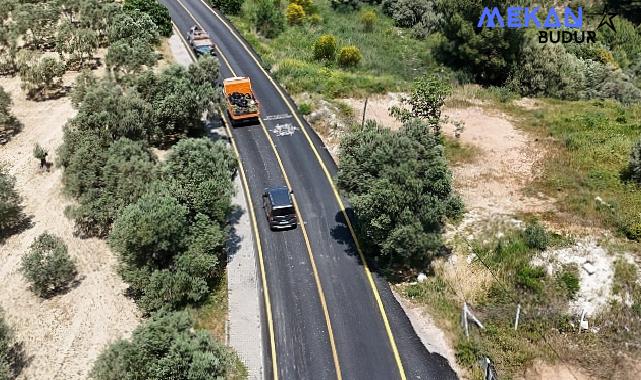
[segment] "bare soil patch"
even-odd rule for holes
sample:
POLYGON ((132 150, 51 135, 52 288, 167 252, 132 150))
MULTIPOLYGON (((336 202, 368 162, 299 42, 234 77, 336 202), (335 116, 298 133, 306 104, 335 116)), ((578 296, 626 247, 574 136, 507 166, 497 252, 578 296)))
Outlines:
MULTIPOLYGON (((12 112, 24 126, 23 130, 4 146, 0 146, 0 162, 5 163, 16 178, 16 186, 24 201, 25 213, 32 217, 32 227, 7 239, 0 247, 0 280, 2 287, 0 294, 0 305, 4 308, 9 324, 15 328, 18 340, 24 342, 28 363, 20 375, 20 379, 84 379, 101 350, 112 341, 128 335, 139 323, 140 315, 133 301, 123 295, 126 286, 116 273, 117 260, 103 239, 80 239, 73 236, 73 222, 64 216, 64 207, 72 202, 62 194, 62 171, 52 166, 49 173, 40 171, 38 161, 32 155, 33 146, 37 142, 49 151, 49 161, 54 160, 56 148, 62 143, 63 126, 75 113, 68 98, 39 102, 27 101, 25 94, 20 88, 20 77, 0 78, 0 85, 13 96, 12 112), (45 230, 61 237, 68 246, 70 255, 76 260, 80 283, 65 294, 44 301, 32 293, 19 270, 20 260, 34 239, 45 230)), ((69 73, 64 77, 66 86, 72 84, 77 73, 69 73)))

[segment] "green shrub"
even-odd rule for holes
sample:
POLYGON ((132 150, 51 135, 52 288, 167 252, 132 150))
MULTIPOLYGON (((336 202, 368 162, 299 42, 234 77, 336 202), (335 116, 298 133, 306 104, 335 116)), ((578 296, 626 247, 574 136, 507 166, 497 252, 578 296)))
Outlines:
POLYGON ((255 5, 252 9, 252 13, 250 16, 251 21, 256 27, 260 34, 267 38, 274 38, 284 31, 285 27, 285 17, 280 8, 280 2, 277 0, 256 0, 255 5))
POLYGON ((466 367, 471 367, 477 365, 478 360, 482 357, 481 347, 479 345, 475 340, 470 340, 460 339, 456 345, 455 350, 455 356, 458 363, 466 367))
POLYGON ((212 6, 220 10, 225 14, 230 15, 238 15, 242 8, 243 4, 245 0, 209 0, 212 6))
POLYGON ((292 3, 288 5, 286 13, 289 25, 300 25, 304 22, 306 14, 302 6, 292 3))
POLYGON ((22 199, 15 189, 15 178, 11 175, 4 166, 0 165, 0 238, 4 237, 11 231, 20 225, 24 221, 25 217, 22 211, 22 199))
POLYGON ((43 160, 47 158, 48 153, 40 144, 36 143, 34 146, 33 153, 34 157, 39 160, 43 160))
POLYGON ((230 149, 221 142, 214 143, 208 138, 194 139, 180 140, 173 148, 162 167, 162 177, 170 193, 184 205, 188 207, 189 215, 194 216, 198 214, 206 215, 212 220, 224 225, 231 210, 231 197, 233 193, 232 174, 236 167, 236 160, 230 149))
POLYGON ((107 347, 99 356, 89 376, 96 380, 151 379, 198 380, 237 378, 233 374, 233 366, 236 360, 234 355, 222 344, 215 341, 207 331, 194 328, 194 323, 187 312, 158 313, 135 329, 130 340, 119 340, 107 347))
POLYGON ((360 20, 363 26, 363 30, 368 33, 371 33, 374 29, 377 19, 377 15, 375 11, 371 10, 367 10, 362 12, 360 16, 360 20))
POLYGON ((462 203, 452 188, 451 177, 439 138, 432 133, 426 132, 426 124, 414 119, 405 123, 401 131, 393 132, 386 128, 379 128, 374 122, 366 123, 365 127, 348 134, 341 141, 338 186, 347 193, 359 221, 357 230, 366 247, 366 251, 379 256, 381 265, 423 268, 442 246, 440 235, 445 221, 462 213, 462 203))
POLYGON ((27 280, 31 285, 32 290, 38 295, 42 297, 49 297, 65 289, 73 280, 77 275, 75 264, 67 252, 67 247, 63 240, 58 237, 45 232, 35 239, 28 252, 22 257, 21 270, 27 280))
POLYGON ((137 10, 148 14, 156 26, 159 34, 165 37, 171 36, 172 32, 172 26, 171 17, 167 8, 156 0, 125 0, 123 8, 126 11, 130 11, 137 10))
POLYGON ((311 25, 317 25, 321 24, 323 20, 322 19, 320 15, 316 13, 313 14, 307 17, 308 21, 311 25))
POLYGON ((558 276, 559 280, 565 289, 567 293, 568 299, 574 299, 580 289, 579 268, 575 265, 570 265, 564 267, 558 276))
POLYGON ((311 15, 317 12, 314 4, 312 0, 289 0, 289 3, 298 5, 302 7, 306 15, 311 15))
POLYGON ((316 60, 322 60, 324 59, 330 61, 335 58, 337 42, 336 41, 336 37, 330 34, 326 34, 320 36, 315 42, 313 46, 313 55, 316 60))
POLYGON ((544 250, 547 248, 549 241, 549 237, 547 232, 541 224, 537 222, 528 223, 524 231, 523 232, 523 236, 528 247, 539 250, 544 250))
POLYGON ((341 11, 346 11, 355 10, 359 8, 361 4, 361 0, 331 0, 331 4, 332 8, 341 11))
POLYGON ((45 99, 49 96, 49 92, 58 90, 62 88, 62 77, 66 70, 64 62, 52 57, 44 57, 30 64, 24 64, 20 66, 20 76, 22 81, 21 85, 22 89, 26 91, 28 99, 45 99))
POLYGON ((312 110, 312 108, 310 104, 308 103, 300 103, 298 106, 298 108, 299 112, 303 115, 307 115, 311 114, 312 110))
POLYGON ((543 267, 536 266, 532 266, 528 264, 519 269, 516 274, 516 284, 537 294, 541 293, 543 289, 543 280, 545 277, 545 271, 543 267))
POLYGON ((630 179, 637 184, 641 186, 641 139, 634 144, 631 150, 629 160, 628 168, 630 179))
POLYGON ((353 45, 349 45, 344 47, 340 49, 338 56, 338 62, 340 66, 345 67, 353 67, 358 65, 362 59, 362 55, 360 51, 357 47, 353 45))

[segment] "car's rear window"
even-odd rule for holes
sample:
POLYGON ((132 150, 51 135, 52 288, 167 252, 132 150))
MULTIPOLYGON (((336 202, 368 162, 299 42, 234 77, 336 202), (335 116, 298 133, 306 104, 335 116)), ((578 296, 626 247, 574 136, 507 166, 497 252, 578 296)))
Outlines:
POLYGON ((273 215, 276 216, 286 216, 290 215, 295 214, 294 208, 291 206, 287 206, 289 207, 281 207, 273 209, 273 215))

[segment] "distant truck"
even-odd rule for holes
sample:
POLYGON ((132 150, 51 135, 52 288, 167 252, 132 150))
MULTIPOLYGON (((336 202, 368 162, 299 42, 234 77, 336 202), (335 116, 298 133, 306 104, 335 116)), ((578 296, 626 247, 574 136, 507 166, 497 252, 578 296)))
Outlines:
POLYGON ((192 50, 197 57, 204 55, 216 56, 216 47, 215 45, 209 36, 203 29, 198 26, 191 26, 188 36, 188 41, 192 50))
POLYGON ((253 121, 259 118, 259 111, 258 102, 255 98, 251 85, 250 79, 246 77, 231 77, 223 80, 223 87, 228 114, 233 124, 240 123, 246 121, 253 121))

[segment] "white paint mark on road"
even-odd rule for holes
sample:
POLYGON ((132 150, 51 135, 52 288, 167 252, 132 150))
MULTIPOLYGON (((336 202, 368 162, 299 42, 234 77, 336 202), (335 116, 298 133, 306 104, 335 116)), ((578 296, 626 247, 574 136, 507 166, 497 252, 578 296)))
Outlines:
POLYGON ((292 118, 292 115, 288 114, 279 114, 275 115, 270 115, 263 118, 263 120, 267 121, 280 120, 285 119, 292 118))
POLYGON ((290 123, 285 123, 287 124, 278 124, 270 131, 273 133, 277 136, 281 137, 282 136, 289 136, 293 135, 298 128, 290 123))

